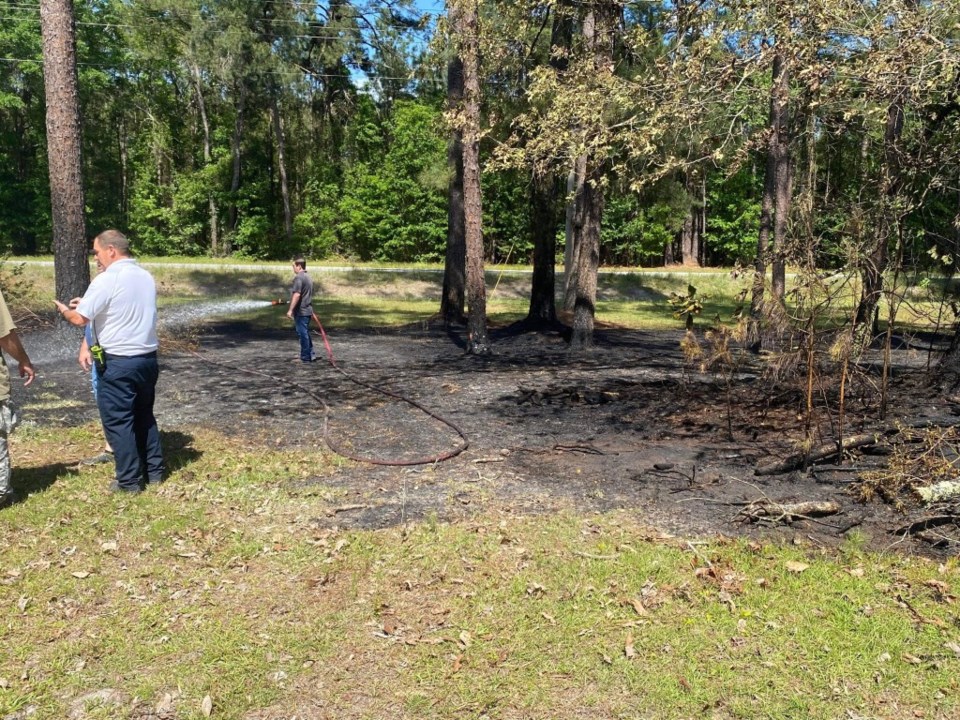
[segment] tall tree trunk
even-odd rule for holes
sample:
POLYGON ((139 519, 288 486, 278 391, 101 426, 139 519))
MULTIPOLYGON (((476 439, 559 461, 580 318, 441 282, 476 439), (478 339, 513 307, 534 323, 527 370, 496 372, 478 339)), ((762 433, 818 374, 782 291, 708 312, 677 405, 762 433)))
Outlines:
POLYGON ((76 63, 76 43, 72 0, 41 0, 40 7, 46 110, 47 145, 52 215, 56 297, 64 301, 83 294, 90 282, 89 262, 84 212, 84 194, 81 152, 82 141, 76 63))
POLYGON ((463 151, 466 263, 466 284, 468 308, 468 329, 467 352, 471 354, 486 355, 491 353, 486 321, 486 300, 483 255, 482 220, 482 205, 480 181, 479 146, 480 103, 478 26, 478 9, 477 0, 459 0, 460 40, 464 79, 463 127, 463 151))
MULTIPOLYGON (((466 256, 464 190, 463 133, 461 127, 453 127, 448 141, 447 158, 449 172, 447 234, 444 274, 440 313, 446 325, 465 323, 465 290, 466 256)), ((447 108, 454 111, 461 106, 464 94, 463 60, 457 55, 447 65, 447 108)), ((455 18, 451 17, 451 24, 456 28, 455 18)), ((451 7, 451 13, 455 13, 455 7, 451 7)))
MULTIPOLYGON (((209 166, 212 162, 212 138, 210 124, 202 89, 200 67, 195 63, 191 67, 194 83, 194 90, 196 97, 203 130, 203 148, 205 165, 209 166)), ((211 189, 208 199, 208 210, 210 230, 210 254, 215 257, 220 254, 219 225, 219 211, 214 193, 211 189)))
MULTIPOLYGON (((556 302, 556 280, 555 276, 558 180, 551 174, 546 176, 536 175, 533 180, 531 213, 533 249, 533 268, 530 303, 526 321, 534 326, 553 325, 557 323, 556 302)), ((572 18, 566 7, 567 2, 560 0, 554 8, 552 16, 550 66, 559 75, 568 69, 568 51, 572 43, 572 18)))
POLYGON ((689 267, 699 267, 701 258, 701 245, 700 214, 702 210, 699 201, 693 200, 697 184, 697 175, 687 170, 684 174, 684 185, 686 194, 690 201, 689 209, 680 232, 680 242, 682 265, 689 267))
MULTIPOLYGON (((602 171, 600 162, 594 158, 588 158, 583 176, 582 197, 582 226, 576 253, 577 258, 573 325, 571 338, 570 349, 575 352, 586 350, 592 346, 596 303, 600 232, 604 203, 603 187, 601 183, 602 171)), ((605 68, 612 66, 612 26, 617 14, 616 9, 611 2, 601 2, 595 7, 588 7, 583 26, 584 45, 593 55, 594 67, 597 72, 606 72, 605 68)))
POLYGON ((882 170, 879 221, 873 241, 861 270, 862 287, 854 322, 854 344, 858 351, 866 350, 876 333, 876 312, 883 290, 883 273, 887 270, 889 259, 889 242, 899 235, 901 218, 895 206, 902 182, 900 175, 899 145, 904 123, 904 98, 900 95, 888 106, 884 137, 884 161, 882 170))
POLYGON ((603 190, 594 178, 584 184, 584 218, 577 256, 575 298, 573 324, 570 347, 571 351, 583 351, 592 347, 597 291, 597 280, 599 261, 599 236, 604 203, 603 190))
POLYGON ((579 244, 582 238, 584 211, 584 188, 586 177, 587 155, 582 155, 576 158, 573 168, 568 177, 567 189, 566 228, 566 242, 564 260, 564 297, 563 306, 565 311, 573 311, 576 300, 576 295, 579 249, 579 244))
POLYGON ((277 96, 279 90, 275 87, 271 90, 270 97, 272 122, 277 148, 277 160, 283 211, 284 234, 288 245, 292 245, 293 239, 293 219, 288 180, 285 146, 285 137, 283 125, 283 121, 277 96))
POLYGON ((534 178, 531 196, 531 216, 533 247, 533 267, 530 302, 526 321, 534 326, 554 325, 557 320, 555 297, 556 229, 557 222, 556 211, 556 182, 552 175, 539 175, 534 178))
POLYGON ((792 199, 792 167, 790 149, 789 124, 789 93, 790 69, 782 43, 778 43, 774 71, 776 86, 775 97, 777 105, 775 117, 771 117, 772 127, 777 136, 775 151, 776 164, 774 225, 771 294, 780 305, 784 305, 785 291, 785 271, 787 247, 786 239, 792 199))
POLYGON ((228 212, 228 227, 231 235, 224 238, 221 255, 227 256, 232 252, 232 236, 236 233, 239 221, 237 195, 239 191, 241 178, 242 142, 244 127, 245 108, 247 91, 245 83, 241 81, 237 89, 238 95, 236 103, 236 113, 234 130, 231 143, 232 161, 232 174, 230 192, 231 197, 228 212))
POLYGON ((783 118, 783 105, 781 101, 783 54, 778 44, 774 57, 770 95, 767 151, 754 277, 747 337, 748 346, 755 352, 761 349, 766 270, 770 257, 770 240, 774 227, 778 181, 780 142, 779 126, 783 118))

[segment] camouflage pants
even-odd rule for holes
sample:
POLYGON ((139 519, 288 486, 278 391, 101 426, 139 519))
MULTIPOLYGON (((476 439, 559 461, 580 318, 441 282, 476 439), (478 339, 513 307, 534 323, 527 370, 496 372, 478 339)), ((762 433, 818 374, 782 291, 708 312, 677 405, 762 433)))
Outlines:
POLYGON ((18 422, 18 418, 15 408, 8 402, 0 402, 0 499, 12 492, 10 481, 11 468, 8 447, 8 437, 18 422))

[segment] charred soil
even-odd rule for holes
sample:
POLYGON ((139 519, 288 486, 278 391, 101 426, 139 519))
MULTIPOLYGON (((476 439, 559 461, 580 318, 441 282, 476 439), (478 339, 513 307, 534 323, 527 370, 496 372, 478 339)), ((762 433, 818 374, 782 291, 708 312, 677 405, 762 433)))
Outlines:
MULTIPOLYGON (((835 412, 819 411, 814 428, 805 421, 805 383, 772 382, 769 359, 738 353, 735 365, 705 373, 682 350, 683 333, 602 328, 590 353, 572 356, 561 334, 504 328, 491 331, 494 353, 484 358, 465 354, 464 332, 431 324, 397 329, 336 331, 329 338, 336 365, 329 363, 321 337, 316 337, 317 362, 296 364, 296 337, 291 330, 264 331, 239 321, 203 325, 193 352, 169 342, 162 358, 156 413, 166 438, 189 437, 190 427, 212 427, 250 443, 276 448, 331 445, 344 454, 373 461, 345 461, 333 471, 286 481, 291 494, 325 493, 334 500, 318 522, 350 528, 375 528, 428 519, 452 521, 481 512, 525 515, 570 510, 581 512, 630 511, 656 531, 684 536, 726 534, 811 541, 833 547, 855 531, 870 547, 929 553, 955 553, 955 526, 947 509, 863 492, 863 478, 889 467, 900 425, 951 427, 959 407, 924 374, 925 353, 905 347, 898 350, 883 422, 873 401, 851 389, 843 433, 877 438, 813 465, 802 463, 760 476, 755 471, 796 455, 803 447, 829 445, 840 421, 835 412), (783 510, 813 501, 836 509, 825 514, 783 510)), ((33 409, 30 418, 40 423, 77 424, 96 418, 87 377, 71 359, 43 368, 47 390, 75 403, 77 411, 33 409)), ((818 368, 817 397, 829 398, 837 382, 829 368, 818 368)), ((879 383, 878 373, 866 372, 859 383, 879 383)))

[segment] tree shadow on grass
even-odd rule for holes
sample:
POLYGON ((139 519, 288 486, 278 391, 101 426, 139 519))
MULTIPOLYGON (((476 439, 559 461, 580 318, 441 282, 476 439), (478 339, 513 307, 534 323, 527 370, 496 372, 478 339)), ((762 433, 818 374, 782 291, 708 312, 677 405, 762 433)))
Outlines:
POLYGON ((14 504, 25 502, 30 495, 43 492, 56 483, 68 477, 79 475, 79 470, 76 464, 69 465, 65 463, 56 463, 34 467, 20 467, 14 466, 11 481, 14 491, 14 504))

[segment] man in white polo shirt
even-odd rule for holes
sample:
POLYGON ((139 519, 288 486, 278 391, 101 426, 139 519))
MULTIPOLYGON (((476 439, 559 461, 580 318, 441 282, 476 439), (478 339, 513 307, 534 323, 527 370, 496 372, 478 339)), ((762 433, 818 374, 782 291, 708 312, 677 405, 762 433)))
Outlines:
POLYGON ((103 271, 94 278, 86 292, 73 309, 57 300, 57 308, 69 323, 79 326, 90 324, 92 337, 103 350, 102 366, 98 365, 99 377, 97 402, 105 434, 114 451, 117 491, 139 492, 149 483, 162 483, 165 471, 159 432, 153 411, 158 374, 156 320, 156 287, 153 277, 130 256, 129 240, 117 230, 106 230, 94 239, 93 251, 103 271))

